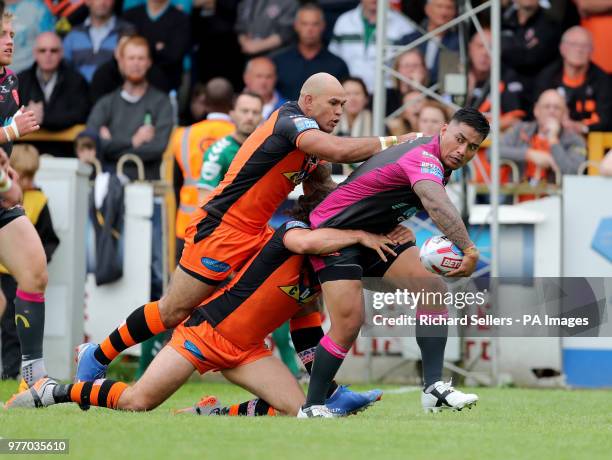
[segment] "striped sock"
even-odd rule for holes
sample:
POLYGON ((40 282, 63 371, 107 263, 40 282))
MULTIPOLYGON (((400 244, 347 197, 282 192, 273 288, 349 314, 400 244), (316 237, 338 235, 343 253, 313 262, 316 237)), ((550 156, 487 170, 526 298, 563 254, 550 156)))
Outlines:
POLYGON ((56 403, 60 403, 73 402, 85 406, 89 405, 117 409, 119 400, 122 394, 128 387, 127 383, 106 379, 98 379, 100 380, 85 382, 79 382, 74 384, 64 385, 58 385, 54 390, 53 395, 56 403))
POLYGON ((229 406, 221 409, 220 415, 231 416, 274 416, 278 415, 277 411, 265 401, 257 398, 242 403, 229 406))
MULTIPOLYGON (((310 376, 312 372, 312 364, 314 359, 316 348, 320 341, 324 336, 321 324, 321 316, 319 312, 314 312, 305 316, 290 320, 290 324, 291 336, 293 344, 299 358, 310 376)), ((334 392, 338 386, 336 382, 332 381, 327 394, 328 399, 334 392)))
POLYGON ((123 351, 128 348, 138 343, 140 343, 158 334, 167 330, 162 321, 159 310, 159 302, 155 301, 140 307, 130 314, 124 323, 123 323, 108 336, 97 348, 94 353, 95 358, 102 364, 107 365, 123 351))

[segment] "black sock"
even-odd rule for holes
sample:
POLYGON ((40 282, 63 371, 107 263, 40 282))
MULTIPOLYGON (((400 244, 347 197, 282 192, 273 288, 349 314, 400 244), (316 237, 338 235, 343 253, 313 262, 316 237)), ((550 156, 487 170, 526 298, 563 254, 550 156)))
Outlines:
MULTIPOLYGON (((312 373, 312 367, 317 346, 324 335, 321 326, 316 326, 291 331, 292 342, 300 360, 310 376, 312 373)), ((332 380, 327 395, 328 399, 338 387, 336 382, 332 380)))
POLYGON ((305 405, 308 407, 314 405, 321 405, 325 403, 326 396, 328 393, 330 386, 348 351, 333 342, 328 336, 324 336, 320 342, 316 349, 312 372, 305 405))
POLYGON ((448 325, 421 325, 419 319, 424 316, 431 317, 449 316, 446 310, 442 312, 423 312, 417 311, 416 340, 421 352, 423 372, 423 382, 425 390, 434 383, 442 379, 442 375, 445 349, 448 333, 448 325))
POLYGON ((44 295, 39 293, 28 293, 17 289, 15 301, 15 320, 21 349, 22 361, 29 361, 43 358, 43 339, 44 333, 45 311, 44 295))

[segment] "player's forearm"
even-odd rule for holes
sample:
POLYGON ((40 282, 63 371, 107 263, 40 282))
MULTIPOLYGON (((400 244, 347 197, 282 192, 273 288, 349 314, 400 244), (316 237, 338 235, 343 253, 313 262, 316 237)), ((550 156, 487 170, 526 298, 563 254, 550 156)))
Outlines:
POLYGON ((334 136, 319 132, 317 132, 309 137, 305 136, 298 147, 304 152, 315 155, 322 159, 337 163, 352 163, 366 160, 378 152, 389 146, 393 145, 398 142, 396 136, 390 136, 385 138, 373 137, 355 138, 334 136))
POLYGON ((312 230, 306 234, 300 239, 298 251, 293 251, 302 254, 326 254, 334 252, 349 246, 355 245, 360 243, 364 232, 357 230, 343 230, 327 228, 312 230))
POLYGON ((432 220, 442 232, 446 236, 461 249, 464 250, 474 245, 470 238, 467 230, 458 212, 448 197, 443 187, 432 181, 423 180, 416 183, 413 188, 415 192, 419 197, 423 206, 432 220))

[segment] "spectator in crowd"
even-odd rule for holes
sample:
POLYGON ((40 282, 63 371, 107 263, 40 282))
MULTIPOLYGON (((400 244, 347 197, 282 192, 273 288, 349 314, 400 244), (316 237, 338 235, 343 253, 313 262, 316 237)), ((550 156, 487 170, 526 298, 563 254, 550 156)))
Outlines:
POLYGON ((86 121, 90 108, 88 98, 83 96, 88 92, 87 82, 81 75, 67 66, 63 61, 63 49, 60 37, 53 32, 44 32, 37 37, 33 50, 35 62, 31 67, 18 75, 20 86, 19 90, 21 103, 34 112, 39 125, 43 128, 51 130, 61 130, 86 121))
MULTIPOLYGON (((359 77, 363 79, 370 93, 373 91, 375 79, 375 70, 376 48, 375 39, 377 0, 362 0, 358 7, 345 13, 339 17, 334 27, 333 37, 329 47, 330 51, 340 57, 347 63, 351 76, 359 77)), ((414 27, 407 18, 393 10, 389 9, 387 17, 387 39, 393 43, 406 34, 414 31, 414 27)))
POLYGON ((349 77, 342 82, 343 86, 346 92, 347 101, 344 106, 344 110, 339 122, 335 129, 334 134, 341 136, 362 137, 372 136, 372 112, 368 109, 369 101, 369 97, 366 86, 362 79, 355 77, 349 77))
POLYGON ((611 81, 609 76, 595 64, 591 60, 593 48, 590 32, 578 25, 569 29, 563 34, 559 48, 562 58, 544 70, 538 78, 540 92, 545 89, 555 88, 565 97, 569 110, 569 116, 563 122, 564 129, 585 135, 590 131, 604 131, 610 129, 610 120, 612 116, 612 92, 610 88, 611 81))
POLYGON ((44 2, 55 19, 55 32, 63 37, 70 32, 73 26, 82 24, 85 20, 88 14, 88 9, 86 4, 86 0, 43 0, 44 2))
MULTIPOLYGON (((129 38, 119 50, 119 67, 125 79, 123 86, 100 99, 93 108, 87 123, 87 130, 99 135, 99 148, 95 154, 101 162, 104 170, 114 172, 121 156, 126 153, 133 153, 142 160, 144 167, 145 181, 151 181, 160 179, 160 165, 172 130, 173 122, 172 106, 167 95, 149 85, 145 75, 151 65, 150 47, 145 37, 135 36, 129 38)), ((154 200, 152 220, 152 241, 150 297, 161 296, 163 289, 162 207, 163 199, 157 196, 154 200)), ((141 370, 151 360, 151 353, 147 352, 158 338, 153 337, 144 345, 141 360, 141 370)), ((128 162, 123 169, 124 174, 133 179, 137 178, 137 170, 133 162, 128 162)))
POLYGON ((322 9, 327 26, 326 26, 323 37, 324 43, 329 44, 331 40, 335 24, 338 18, 344 13, 355 8, 359 3, 360 0, 318 0, 317 2, 322 9))
POLYGON ((524 88, 526 98, 529 102, 525 109, 529 114, 534 98, 533 90, 537 74, 546 66, 557 58, 557 51, 559 40, 559 26, 549 18, 540 6, 538 0, 514 0, 514 2, 504 13, 502 21, 501 48, 502 67, 510 68, 515 71, 524 88))
POLYGON ((612 2, 605 0, 574 0, 578 8, 581 18, 581 25, 591 33, 593 42, 593 48, 592 61, 607 73, 612 75, 612 53, 608 50, 612 41, 612 2))
POLYGON ((201 83, 197 83, 192 87, 190 100, 180 118, 180 126, 188 126, 203 120, 206 118, 206 96, 205 85, 201 83))
POLYGON ((44 32, 49 32, 54 30, 55 22, 54 18, 48 8, 42 0, 5 0, 6 7, 6 11, 18 18, 14 23, 15 34, 14 39, 14 50, 11 70, 17 74, 29 68, 34 62, 34 58, 31 51, 34 45, 37 36, 44 32))
MULTIPOLYGON (((25 144, 14 145, 10 160, 10 166, 19 174, 18 182, 23 194, 23 207, 27 216, 34 226, 41 240, 45 254, 48 263, 60 242, 54 230, 46 195, 34 185, 34 179, 39 167, 39 153, 33 145, 25 144)), ((15 321, 15 302, 17 283, 4 266, 0 265, 0 278, 2 290, 0 297, 4 294, 6 309, 3 314, 0 307, 0 323, 2 351, 2 372, 1 379, 16 379, 20 372, 21 360, 20 344, 15 321)))
POLYGON ((555 90, 546 90, 539 97, 534 107, 535 122, 520 122, 512 128, 502 137, 500 149, 501 157, 516 162, 520 167, 523 180, 535 185, 542 181, 553 182, 554 175, 569 174, 576 174, 579 166, 586 158, 586 148, 584 139, 571 131, 564 129, 562 123, 567 113, 567 107, 564 98, 555 90))
MULTIPOLYGON (((357 77, 349 77, 342 82, 347 98, 342 115, 339 122, 333 133, 339 136, 362 137, 372 136, 372 112, 368 109, 369 101, 369 96, 367 89, 363 80, 357 77)), ((332 164, 332 173, 337 174, 348 174, 362 163, 344 164, 332 164)))
POLYGON ((170 4, 170 0, 147 0, 146 4, 130 9, 124 13, 123 18, 134 26, 139 34, 147 39, 152 51, 153 63, 159 67, 167 78, 168 84, 166 91, 179 89, 183 72, 183 60, 189 51, 191 42, 190 29, 190 20, 188 16, 170 4))
MULTIPOLYGON (((471 37, 468 47, 469 64, 468 77, 468 90, 465 106, 477 108, 481 113, 489 114, 491 110, 490 89, 491 58, 487 46, 490 50, 491 40, 491 34, 489 29, 484 29, 482 35, 477 32, 471 37)), ((523 100, 523 86, 511 68, 502 69, 502 81, 500 85, 501 109, 500 127, 502 132, 524 118, 526 114, 522 107, 527 102, 523 100)))
MULTIPOLYGON (((170 4, 180 11, 188 15, 191 14, 194 3, 202 3, 203 0, 175 0, 170 0, 170 4)), ((145 4, 147 0, 122 0, 122 11, 124 12, 135 7, 145 4)), ((216 3, 216 0, 204 0, 212 4, 216 3)))
POLYGON ((245 62, 235 29, 237 17, 239 0, 194 0, 194 8, 191 15, 192 27, 192 36, 195 53, 193 63, 194 76, 191 81, 206 82, 215 77, 222 76, 228 79, 232 84, 234 88, 241 88, 243 84, 242 77, 245 62), (222 44, 222 46, 211 46, 211 44, 222 44))
MULTIPOLYGON (((35 62, 31 67, 18 75, 20 100, 28 109, 34 112, 37 122, 42 128, 54 131, 66 129, 76 124, 80 124, 86 121, 90 108, 89 99, 85 96, 88 92, 87 83, 79 73, 66 65, 62 59, 63 55, 61 39, 53 32, 45 32, 37 37, 33 51, 35 62)), ((36 145, 40 151, 58 156, 71 156, 70 143, 54 142, 37 142, 36 145)))
MULTIPOLYGON (((415 48, 406 51, 397 56, 394 65, 394 69, 403 76, 418 83, 423 86, 429 85, 429 73, 422 54, 419 49, 415 48)), ((404 95, 411 91, 418 90, 410 84, 403 81, 398 78, 394 78, 394 88, 387 88, 386 109, 386 113, 389 114, 395 111, 401 106, 401 102, 404 95)))
POLYGON ((417 91, 412 91, 405 94, 402 100, 403 109, 399 116, 392 118, 387 121, 387 129, 391 135, 399 136, 406 133, 416 131, 418 124, 418 116, 421 108, 425 100, 425 96, 421 93, 417 91))
POLYGON ((605 155, 600 165, 600 171, 601 175, 605 176, 612 177, 612 150, 605 155))
POLYGON ((425 136, 435 136, 439 134, 441 129, 444 124, 448 123, 450 118, 446 109, 442 104, 436 101, 428 100, 422 106, 419 112, 417 126, 417 132, 421 133, 425 136))
POLYGON ((64 40, 64 59, 82 74, 87 81, 91 82, 96 69, 101 65, 112 59, 121 31, 132 26, 113 15, 114 0, 85 0, 90 12, 83 25, 75 27, 66 36, 64 40))
POLYGON ((238 39, 242 52, 248 56, 260 55, 280 48, 289 44, 294 39, 293 23, 299 4, 297 0, 241 0, 238 6, 238 12, 235 30, 238 34, 238 39))
POLYGON ((260 96, 264 102, 263 115, 264 120, 268 118, 270 114, 287 101, 274 89, 276 84, 277 77, 276 68, 273 61, 266 57, 258 57, 250 60, 246 66, 243 77, 246 91, 252 92, 260 96))
POLYGON ((284 51, 280 52, 273 57, 277 69, 286 69, 287 71, 279 73, 276 88, 285 99, 297 101, 301 87, 307 78, 316 73, 325 72, 333 75, 341 81, 349 76, 347 65, 342 59, 328 51, 321 40, 325 26, 324 16, 320 7, 312 3, 307 3, 299 9, 295 20, 294 27, 298 37, 298 43, 284 51))
MULTIPOLYGON (((134 29, 129 28, 121 31, 119 35, 119 39, 112 58, 97 68, 90 83, 90 89, 91 101, 94 104, 103 96, 112 92, 123 85, 124 79, 119 68, 119 59, 118 54, 123 44, 127 41, 129 37, 136 35, 134 29)), ((162 70, 156 65, 153 62, 146 74, 147 80, 152 86, 161 91, 166 92, 169 87, 168 79, 162 70)))
POLYGON ((175 186, 178 191, 178 206, 176 220, 177 254, 180 257, 184 243, 186 229, 198 207, 199 200, 197 184, 201 176, 201 171, 204 154, 208 147, 221 138, 228 135, 234 131, 235 127, 229 115, 233 105, 234 91, 230 82, 223 78, 214 78, 205 85, 205 105, 206 119, 185 128, 177 129, 174 134, 170 146, 174 159, 174 174, 175 186))
MULTIPOLYGON (((119 65, 125 80, 122 87, 103 97, 94 106, 87 121, 87 129, 98 134, 100 139, 100 148, 96 155, 106 170, 114 171, 118 160, 125 153, 135 153, 144 163, 146 180, 159 180, 159 171, 163 153, 166 147, 172 128, 172 109, 168 96, 148 84, 146 74, 151 64, 148 42, 143 37, 135 36, 128 39, 119 50, 119 65)), ((136 179, 136 168, 131 164, 127 164, 124 171, 129 178, 136 179)))
MULTIPOLYGON (((418 47, 425 58, 425 63, 430 75, 430 81, 434 83, 438 81, 439 57, 441 48, 453 51, 459 51, 459 38, 456 31, 448 29, 423 43, 418 47)), ((454 19, 456 12, 456 4, 455 0, 428 0, 425 6, 425 12, 426 18, 422 25, 424 30, 429 33, 454 19)), ((419 38, 423 35, 419 30, 405 35, 399 40, 399 44, 408 44, 419 38)))
POLYGON ((204 154, 201 175, 198 182, 200 200, 204 200, 220 184, 228 170, 231 163, 244 142, 262 121, 263 102, 258 95, 248 92, 242 92, 236 99, 230 116, 235 126, 234 131, 211 145, 204 154))

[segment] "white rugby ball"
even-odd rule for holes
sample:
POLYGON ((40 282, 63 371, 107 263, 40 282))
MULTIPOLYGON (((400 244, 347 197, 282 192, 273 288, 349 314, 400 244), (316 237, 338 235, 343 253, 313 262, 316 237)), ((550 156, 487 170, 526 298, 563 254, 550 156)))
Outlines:
POLYGON ((433 236, 426 240, 421 247, 420 252, 420 258, 421 262, 428 271, 436 274, 443 275, 451 271, 456 269, 460 266, 463 259, 463 252, 445 236, 444 235, 433 236))

